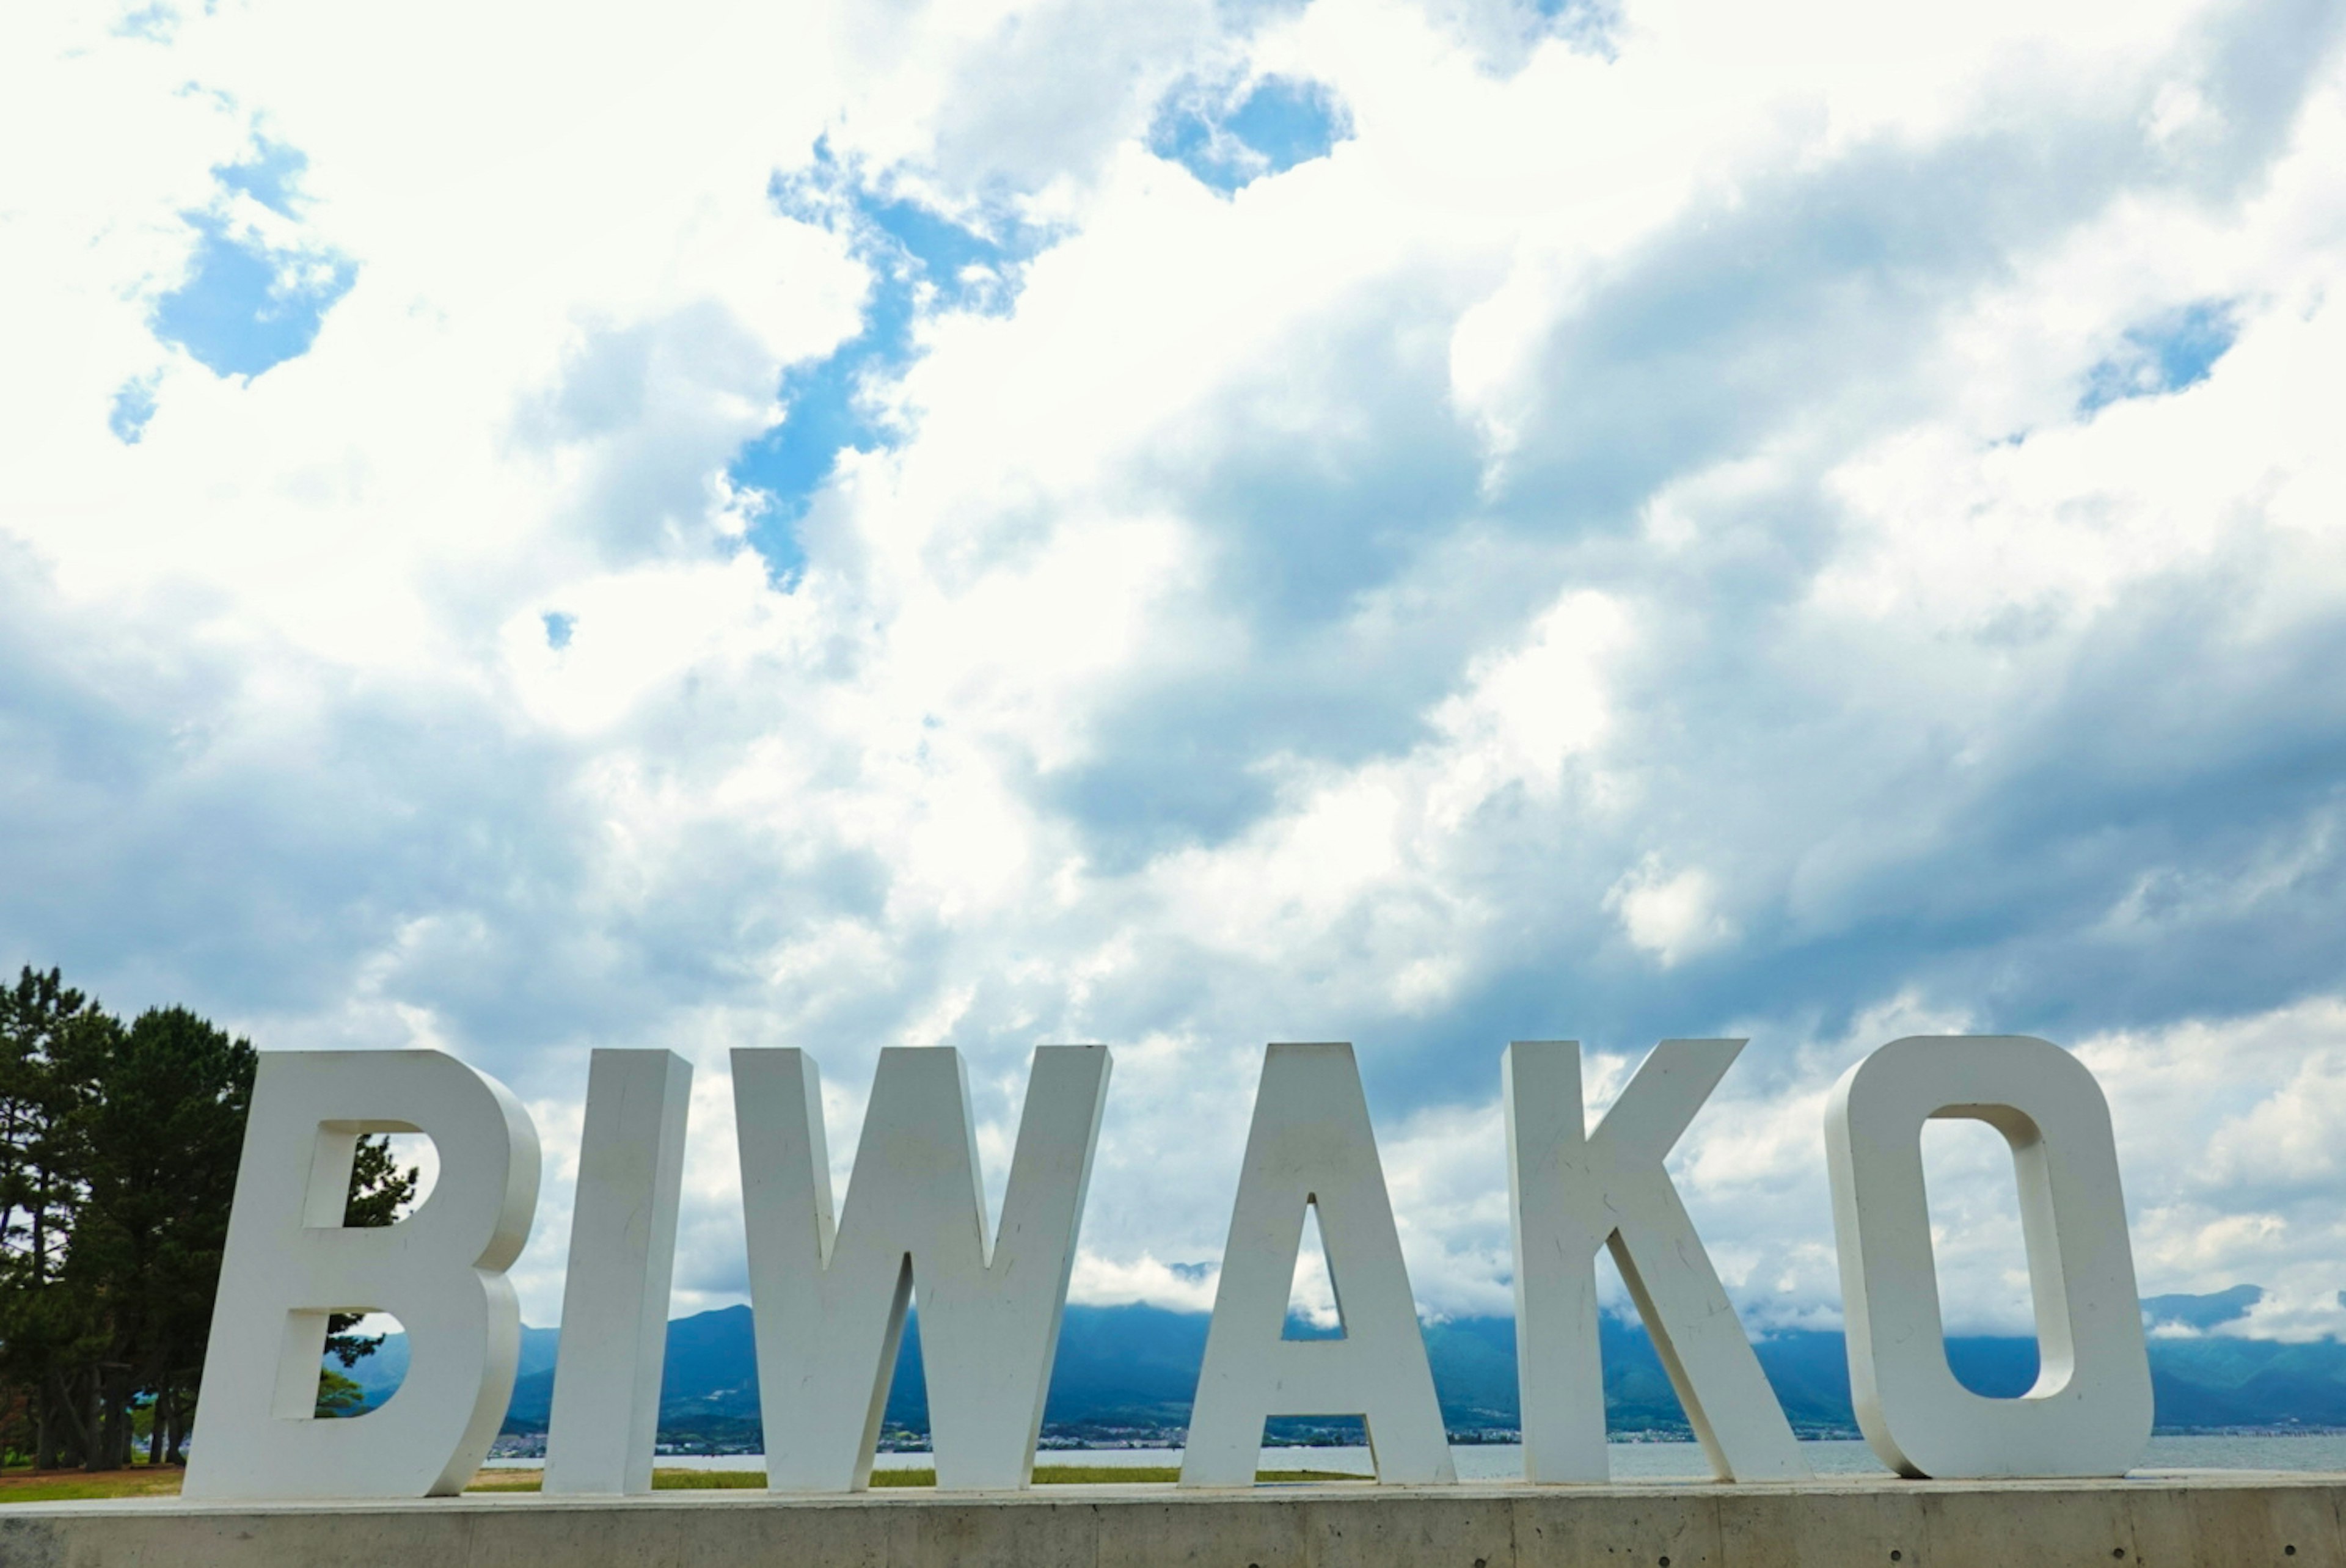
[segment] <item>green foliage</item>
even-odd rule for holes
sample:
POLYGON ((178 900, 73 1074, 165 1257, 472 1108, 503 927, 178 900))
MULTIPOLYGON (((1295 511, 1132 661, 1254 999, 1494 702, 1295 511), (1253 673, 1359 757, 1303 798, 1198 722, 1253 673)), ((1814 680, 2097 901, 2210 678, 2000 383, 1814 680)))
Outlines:
POLYGON ((87 1173, 95 1159, 87 1121, 99 1064, 107 1057, 119 1025, 78 992, 64 986, 56 970, 42 975, 27 968, 13 989, 0 991, 0 1380, 10 1390, 14 1427, 8 1446, 53 1467, 60 1452, 96 1451, 98 1369, 113 1347, 102 1303, 91 1298, 87 1270, 72 1267, 71 1235, 87 1206, 87 1173))
MULTIPOLYGON (((388 1136, 371 1136, 359 1138, 343 1218, 344 1227, 371 1227, 391 1225, 412 1202, 420 1184, 420 1167, 411 1166, 403 1172, 398 1166, 388 1136)), ((362 1336, 350 1332, 362 1320, 360 1314, 332 1314, 329 1319, 325 1352, 347 1369, 380 1348, 383 1335, 362 1336)), ((321 1409, 325 1397, 324 1380, 338 1375, 321 1369, 321 1409)), ((363 1394, 357 1408, 363 1409, 363 1394)))
MULTIPOLYGON (((27 968, 0 996, 0 1449, 49 1470, 65 1464, 102 1471, 128 1466, 134 1437, 146 1440, 149 1462, 178 1461, 194 1410, 257 1058, 253 1048, 182 1007, 148 1010, 126 1025, 60 978, 27 968)), ((397 1169, 385 1139, 362 1141, 346 1223, 389 1224, 413 1198, 417 1173, 397 1169)), ((346 1368, 372 1351, 381 1339, 350 1334, 356 1319, 332 1320, 333 1351, 346 1368)))
MULTIPOLYGON (((97 1369, 102 1429, 97 1444, 108 1469, 128 1461, 128 1403, 139 1390, 154 1394, 167 1430, 191 1412, 206 1343, 255 1064, 254 1049, 181 1008, 148 1011, 127 1027, 103 1031, 79 1114, 85 1131, 84 1205, 70 1237, 67 1273, 107 1337, 106 1355, 97 1369)), ((168 1436, 153 1457, 177 1453, 168 1436)))
POLYGON ((314 1415, 321 1420, 356 1415, 364 1410, 365 1392, 355 1380, 327 1368, 321 1369, 314 1415))

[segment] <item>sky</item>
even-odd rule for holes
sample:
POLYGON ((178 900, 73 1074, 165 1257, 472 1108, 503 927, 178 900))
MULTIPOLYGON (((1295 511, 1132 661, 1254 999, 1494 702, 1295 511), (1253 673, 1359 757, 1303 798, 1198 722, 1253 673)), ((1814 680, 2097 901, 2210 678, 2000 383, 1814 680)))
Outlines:
MULTIPOLYGON (((1672 1168, 1752 1332, 1840 1322, 1821 1122, 1829 1086, 1869 1049, 1908 1033, 2033 1033, 2078 1052, 2110 1096, 2144 1292, 2268 1291, 2227 1333, 2309 1339, 2346 1328, 2346 10, 2321 1, 2001 0, 1926 8, 1824 0, 1331 0, 1123 5, 321 5, 218 2, 0 8, 0 965, 56 966, 119 1013, 180 1003, 271 1049, 437 1047, 495 1074, 531 1108, 547 1162, 536 1230, 515 1275, 529 1322, 557 1320, 581 1103, 595 1047, 671 1048, 698 1070, 674 1313, 745 1298, 727 1053, 789 1044, 819 1059, 842 1183, 879 1048, 948 1044, 964 1054, 996 1203, 1034 1045, 1106 1042, 1116 1060, 1071 1298, 1207 1307, 1266 1041, 1354 1041, 1421 1309, 1437 1317, 1511 1309, 1498 1060, 1509 1039, 1582 1040, 1597 1105, 1663 1036, 1749 1039, 1672 1168)), ((1933 1127, 1933 1215, 1951 1329, 2016 1332, 2028 1318, 2009 1161, 1992 1132, 1933 1127)))

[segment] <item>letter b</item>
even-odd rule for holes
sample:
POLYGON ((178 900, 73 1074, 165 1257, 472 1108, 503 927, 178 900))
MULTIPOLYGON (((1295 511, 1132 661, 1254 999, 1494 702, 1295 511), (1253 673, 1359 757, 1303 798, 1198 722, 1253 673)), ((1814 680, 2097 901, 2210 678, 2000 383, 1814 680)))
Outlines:
POLYGON ((518 1302, 504 1272, 525 1245, 537 1195, 540 1148, 529 1116, 504 1087, 447 1054, 423 1051, 262 1053, 258 1064, 195 1425, 185 1493, 211 1500, 414 1496, 459 1492, 484 1459, 509 1402, 519 1351, 518 1302), (411 1364, 396 1397, 356 1420, 312 1420, 329 1313, 392 1312, 407 1333, 411 1364), (342 1224, 358 1137, 392 1131, 427 1134, 440 1166, 434 1191, 413 1215, 387 1227, 344 1228, 342 1224))

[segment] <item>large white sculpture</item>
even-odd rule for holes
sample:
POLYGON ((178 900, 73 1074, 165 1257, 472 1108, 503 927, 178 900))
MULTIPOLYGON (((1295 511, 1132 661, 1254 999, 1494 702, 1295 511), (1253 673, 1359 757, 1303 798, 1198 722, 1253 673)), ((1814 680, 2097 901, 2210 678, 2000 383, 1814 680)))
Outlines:
POLYGON ((2138 1459, 2151 1433, 2153 1396, 2110 1120, 2100 1089, 2084 1065, 2055 1044, 2027 1037, 1910 1038, 1882 1046, 1843 1075, 1830 1098, 1825 1126, 1856 1417, 1871 1447, 1899 1472, 1945 1478, 2118 1475, 2138 1459), (2017 1399, 1986 1399, 1962 1387, 1946 1358, 1920 1147, 1922 1124, 1933 1117, 1976 1118, 2002 1132, 2014 1152, 2042 1370, 2034 1388, 2017 1399))
POLYGON ((525 1243, 539 1180, 539 1147, 529 1116, 504 1087, 453 1057, 429 1051, 263 1052, 258 1064, 190 1451, 186 1495, 217 1499, 412 1496, 458 1492, 478 1469, 505 1415, 517 1364, 520 1320, 505 1270, 525 1243), (328 1315, 338 1310, 391 1312, 408 1334, 410 1363, 400 1390, 383 1407, 355 1420, 312 1420, 328 1315), (381 1132, 424 1133, 439 1157, 436 1185, 413 1214, 387 1227, 342 1227, 358 1136, 381 1132))
POLYGON ((1577 1043, 1515 1043, 1503 1058, 1502 1080, 1513 1215, 1518 1371, 1526 1478, 1539 1482, 1602 1481, 1609 1478, 1594 1259, 1607 1246, 1708 1459, 1720 1479, 1793 1480, 1809 1474, 1795 1439, 1664 1165, 1665 1158, 1744 1045, 1738 1040, 1670 1040, 1658 1045, 1592 1134, 1586 1129, 1577 1043))
MULTIPOLYGON (((196 1421, 187 1495, 235 1500, 413 1496, 459 1492, 482 1462, 511 1399, 519 1316, 505 1272, 526 1239, 539 1177, 539 1146, 528 1116, 502 1085, 439 1052, 263 1053, 255 1082, 196 1421), (312 1419, 329 1315, 389 1312, 408 1333, 410 1368, 393 1399, 357 1420, 312 1419), (356 1140, 379 1132, 424 1133, 436 1146, 438 1181, 414 1214, 385 1228, 342 1227, 356 1140)), ((2153 1397, 2107 1106, 2084 1064, 2040 1039, 1985 1037, 1894 1041, 1851 1069, 1831 1095, 1825 1130, 1856 1416, 1876 1454, 1902 1473, 1952 1478, 2118 1475, 2141 1454, 2153 1397), (1933 1116, 1984 1120, 2009 1141, 2018 1183, 2042 1371, 2024 1397, 1989 1400, 1962 1388, 1947 1364, 1919 1138, 1933 1116)), ((769 1479, 778 1492, 842 1492, 865 1486, 903 1327, 917 1290, 936 1472, 944 1488, 1011 1490, 1029 1481, 1110 1069, 1105 1046, 1044 1046, 1035 1054, 997 1229, 990 1241, 964 1066, 951 1049, 882 1051, 844 1210, 835 1218, 819 1074, 799 1050, 737 1050, 732 1071, 769 1479)), ((1797 1479, 1807 1469, 1664 1163, 1741 1047, 1741 1042, 1677 1040, 1660 1044, 1590 1132, 1576 1044, 1515 1043, 1503 1060, 1525 1474, 1535 1482, 1607 1479, 1594 1255, 1609 1248, 1714 1470, 1731 1481, 1797 1479)), ((1380 1482, 1426 1484, 1455 1477, 1352 1046, 1280 1044, 1266 1053, 1180 1477, 1188 1487, 1250 1484, 1270 1417, 1362 1415, 1380 1482), (1288 1340, 1287 1312, 1306 1213, 1317 1215, 1342 1322, 1341 1339, 1288 1340)), ((547 1491, 612 1493, 649 1490, 691 1074, 668 1051, 597 1051, 591 1068, 549 1441, 547 1491)))
POLYGON ((1179 1478, 1184 1486, 1246 1486, 1254 1481, 1266 1418, 1281 1415, 1362 1415, 1366 1424, 1377 1480, 1388 1483, 1448 1482, 1456 1479, 1352 1045, 1271 1044, 1266 1054, 1179 1478), (1290 1341, 1284 1334, 1306 1207, 1316 1212, 1341 1322, 1341 1339, 1290 1341))
POLYGON ((547 1493, 638 1493, 650 1492, 692 1072, 684 1059, 666 1050, 596 1050, 592 1055, 576 1189, 544 1482, 547 1493))
POLYGON ((769 1487, 777 1491, 840 1492, 866 1486, 908 1303, 916 1286, 933 1446, 940 1487, 1007 1490, 1028 1482, 1111 1062, 1105 1046, 1045 1046, 1036 1051, 996 1236, 989 1248, 964 1066, 951 1048, 882 1050, 846 1200, 835 1225, 819 1076, 812 1059, 796 1049, 735 1050, 732 1061, 769 1487))

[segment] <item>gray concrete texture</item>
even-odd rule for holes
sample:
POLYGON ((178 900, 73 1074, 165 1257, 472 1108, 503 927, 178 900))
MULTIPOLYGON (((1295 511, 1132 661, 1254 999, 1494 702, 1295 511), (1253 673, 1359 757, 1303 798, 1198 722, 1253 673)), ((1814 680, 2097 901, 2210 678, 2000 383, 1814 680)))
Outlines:
POLYGON ((0 1568, 374 1568, 387 1563, 429 1568, 1129 1568, 1167 1563, 1214 1568, 2346 1568, 2346 1476, 2201 1472, 2144 1476, 2121 1481, 1917 1482, 1885 1478, 1787 1485, 1465 1486, 1417 1489, 1325 1485, 1180 1492, 1168 1486, 1049 1486, 1021 1494, 868 1493, 846 1498, 791 1499, 740 1491, 669 1492, 623 1500, 487 1495, 399 1502, 207 1504, 160 1499, 0 1507, 0 1568))

